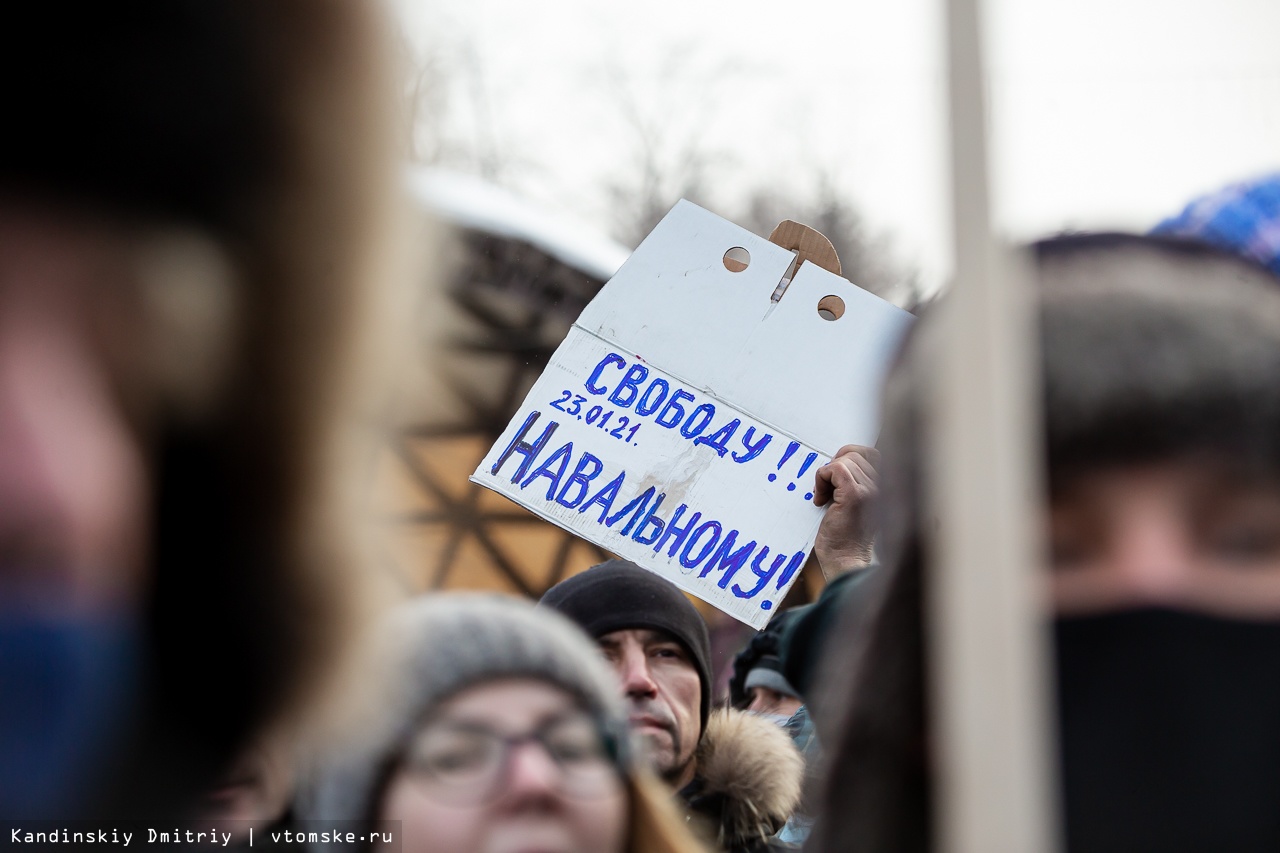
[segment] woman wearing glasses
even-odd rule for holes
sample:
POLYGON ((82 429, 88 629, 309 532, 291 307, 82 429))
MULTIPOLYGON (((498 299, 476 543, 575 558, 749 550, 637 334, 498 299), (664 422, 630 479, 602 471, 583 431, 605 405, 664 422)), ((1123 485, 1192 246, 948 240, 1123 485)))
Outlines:
POLYGON ((366 659, 357 701, 364 711, 358 734, 348 734, 324 757, 299 801, 299 831, 347 831, 384 843, 393 835, 404 853, 699 853, 701 849, 670 802, 670 794, 632 760, 626 723, 611 675, 593 644, 563 617, 499 595, 436 595, 407 604, 393 615, 366 659))

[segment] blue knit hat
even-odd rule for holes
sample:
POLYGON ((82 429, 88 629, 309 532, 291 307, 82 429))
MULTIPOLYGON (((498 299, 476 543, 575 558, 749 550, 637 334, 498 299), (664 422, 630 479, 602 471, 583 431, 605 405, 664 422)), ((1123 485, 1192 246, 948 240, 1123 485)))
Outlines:
POLYGON ((1154 234, 1195 238, 1223 248, 1260 264, 1280 277, 1280 172, 1245 182, 1234 184, 1194 200, 1180 213, 1161 222, 1152 230, 1154 234))

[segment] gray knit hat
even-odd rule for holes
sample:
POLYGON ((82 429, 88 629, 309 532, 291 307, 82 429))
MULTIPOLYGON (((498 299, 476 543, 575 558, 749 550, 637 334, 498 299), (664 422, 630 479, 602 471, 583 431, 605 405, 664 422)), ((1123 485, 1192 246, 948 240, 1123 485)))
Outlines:
POLYGON ((615 678, 591 641, 568 619, 519 599, 494 594, 454 593, 425 596, 396 609, 379 629, 364 662, 362 692, 369 714, 358 732, 354 730, 316 759, 300 789, 295 814, 302 820, 372 820, 386 776, 428 711, 467 687, 506 677, 532 677, 565 689, 602 720, 608 735, 618 748, 620 768, 629 767, 627 723, 615 678))

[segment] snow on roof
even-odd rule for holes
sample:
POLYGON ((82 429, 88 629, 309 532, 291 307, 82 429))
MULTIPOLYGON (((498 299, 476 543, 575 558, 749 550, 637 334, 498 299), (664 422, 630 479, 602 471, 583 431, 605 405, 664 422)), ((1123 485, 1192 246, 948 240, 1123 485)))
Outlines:
POLYGON ((626 247, 587 226, 538 208, 533 203, 475 177, 436 169, 413 167, 407 173, 407 182, 412 198, 433 213, 458 226, 526 242, 562 262, 601 281, 610 279, 630 253, 626 247))

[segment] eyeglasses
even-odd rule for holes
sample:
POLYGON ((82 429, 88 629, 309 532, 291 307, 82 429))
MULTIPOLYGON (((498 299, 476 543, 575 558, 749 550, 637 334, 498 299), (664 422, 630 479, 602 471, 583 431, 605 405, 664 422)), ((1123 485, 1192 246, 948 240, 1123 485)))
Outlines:
POLYGON ((559 771, 562 790, 573 797, 588 798, 606 794, 618 777, 614 748, 611 740, 593 718, 584 714, 574 713, 553 718, 532 731, 517 735, 504 735, 477 724, 458 722, 441 722, 429 725, 419 733, 408 752, 405 768, 419 780, 424 791, 435 800, 452 803, 488 802, 499 794, 515 749, 528 743, 537 743, 559 771))

